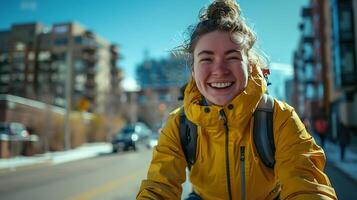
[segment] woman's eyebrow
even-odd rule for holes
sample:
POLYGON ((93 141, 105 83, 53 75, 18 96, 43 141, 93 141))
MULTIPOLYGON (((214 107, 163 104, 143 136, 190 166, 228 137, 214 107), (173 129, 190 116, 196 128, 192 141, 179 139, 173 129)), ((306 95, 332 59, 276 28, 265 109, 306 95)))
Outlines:
POLYGON ((242 52, 240 50, 232 49, 227 51, 226 50, 225 55, 227 55, 233 53, 239 53, 237 54, 242 55, 242 52))
POLYGON ((201 54, 206 54, 213 55, 214 54, 213 51, 205 50, 202 51, 197 54, 197 56, 203 55, 201 54))

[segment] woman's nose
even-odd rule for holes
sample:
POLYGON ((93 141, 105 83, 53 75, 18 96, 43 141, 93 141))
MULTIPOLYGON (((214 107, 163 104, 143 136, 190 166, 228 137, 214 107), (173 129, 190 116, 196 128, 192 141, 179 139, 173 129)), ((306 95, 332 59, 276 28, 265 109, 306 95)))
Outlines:
POLYGON ((218 76, 220 76, 225 75, 229 73, 229 71, 225 62, 223 61, 217 61, 214 65, 212 70, 212 74, 218 76))

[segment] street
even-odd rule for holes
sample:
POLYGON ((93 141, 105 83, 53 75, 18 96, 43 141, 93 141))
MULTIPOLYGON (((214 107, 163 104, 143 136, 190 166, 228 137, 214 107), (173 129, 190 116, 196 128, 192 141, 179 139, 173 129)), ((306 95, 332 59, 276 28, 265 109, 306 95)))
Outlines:
MULTIPOLYGON (((151 157, 151 151, 141 147, 138 152, 129 152, 114 154, 103 155, 95 158, 76 161, 58 165, 50 166, 40 166, 9 172, 2 172, 0 175, 0 191, 1 195, 0 199, 13 200, 31 199, 42 200, 64 200, 104 199, 113 200, 127 200, 135 199, 141 180, 145 177, 151 157)), ((357 199, 357 195, 354 190, 357 186, 357 184, 334 167, 327 165, 326 171, 330 178, 340 200, 357 199)))
POLYGON ((356 190, 357 186, 357 182, 356 182, 352 180, 335 167, 328 164, 327 165, 325 171, 329 177, 332 184, 337 194, 338 199, 341 200, 357 199, 357 195, 356 190))
POLYGON ((140 153, 136 152, 128 152, 116 154, 104 155, 96 158, 88 159, 52 166, 44 166, 33 169, 25 169, 21 171, 17 171, 0 174, 0 191, 1 195, 0 199, 13 200, 27 199, 46 200, 57 200, 104 199, 113 199, 117 200, 134 199, 138 190, 141 180, 146 176, 146 172, 151 158, 151 151, 141 148, 140 153))

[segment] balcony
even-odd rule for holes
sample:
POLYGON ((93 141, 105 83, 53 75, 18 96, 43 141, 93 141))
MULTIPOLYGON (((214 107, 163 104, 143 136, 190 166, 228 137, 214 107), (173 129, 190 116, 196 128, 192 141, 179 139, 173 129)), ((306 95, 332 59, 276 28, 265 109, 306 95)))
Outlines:
POLYGON ((312 45, 314 41, 315 38, 312 36, 307 35, 303 35, 302 38, 302 42, 305 44, 311 44, 312 45))
POLYGON ((98 58, 98 56, 94 54, 91 54, 87 52, 83 52, 82 56, 83 62, 89 64, 93 64, 97 62, 98 58))
POLYGON ((312 17, 313 13, 313 11, 311 7, 304 7, 301 11, 301 16, 304 18, 308 17, 312 17))
POLYGON ((93 44, 88 44, 84 46, 83 47, 82 51, 86 53, 94 54, 96 52, 97 46, 93 44))
POLYGON ((308 64, 312 64, 316 61, 315 60, 314 56, 310 56, 306 58, 303 59, 305 60, 303 60, 305 65, 308 64))
POLYGON ((317 85, 318 83, 316 79, 314 78, 305 78, 304 83, 306 85, 317 85))

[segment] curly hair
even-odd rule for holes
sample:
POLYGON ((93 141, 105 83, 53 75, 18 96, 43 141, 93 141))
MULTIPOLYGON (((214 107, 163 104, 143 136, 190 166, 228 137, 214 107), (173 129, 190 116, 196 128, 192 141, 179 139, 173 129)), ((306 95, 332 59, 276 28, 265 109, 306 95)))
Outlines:
POLYGON ((256 35, 252 29, 246 24, 245 19, 241 15, 241 10, 239 4, 234 0, 215 0, 206 8, 201 9, 199 16, 199 22, 195 25, 190 26, 188 29, 189 34, 189 38, 179 47, 179 51, 186 53, 189 57, 191 65, 192 67, 193 61, 193 53, 197 43, 201 36, 206 34, 217 30, 231 33, 232 41, 238 43, 247 54, 249 63, 250 65, 254 65, 263 68, 267 67, 267 60, 263 53, 257 49, 253 47, 257 39, 256 35))

